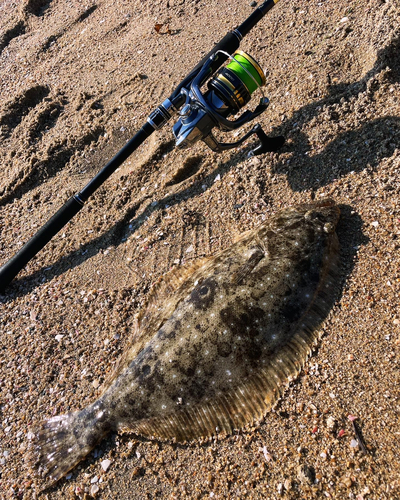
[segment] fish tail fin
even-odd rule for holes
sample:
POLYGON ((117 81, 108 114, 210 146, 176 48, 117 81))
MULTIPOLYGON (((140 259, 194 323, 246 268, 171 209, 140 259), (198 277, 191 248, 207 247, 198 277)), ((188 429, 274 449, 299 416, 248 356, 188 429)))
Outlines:
POLYGON ((111 428, 104 424, 104 420, 98 419, 94 411, 89 409, 50 418, 34 430, 29 459, 32 465, 42 477, 47 477, 52 484, 64 476, 87 455, 111 428))

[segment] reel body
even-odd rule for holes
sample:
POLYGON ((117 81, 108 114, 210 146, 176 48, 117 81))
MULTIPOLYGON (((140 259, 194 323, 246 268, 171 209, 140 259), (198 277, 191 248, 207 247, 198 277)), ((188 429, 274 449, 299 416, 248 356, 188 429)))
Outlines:
POLYGON ((220 143, 211 132, 215 126, 224 132, 236 130, 254 119, 267 109, 270 101, 263 95, 257 108, 252 112, 248 110, 236 119, 229 121, 228 117, 235 115, 250 101, 253 93, 264 86, 266 82, 265 76, 259 64, 249 55, 241 51, 236 51, 233 56, 228 55, 231 61, 227 66, 218 70, 213 77, 209 79, 212 74, 211 66, 217 54, 210 57, 192 81, 189 88, 182 88, 179 96, 183 103, 179 113, 180 117, 173 127, 173 131, 176 141, 176 146, 182 148, 190 147, 199 140, 203 140, 213 151, 219 152, 237 147, 254 134, 260 139, 260 145, 251 153, 259 154, 269 151, 275 151, 283 145, 284 137, 268 138, 259 125, 254 127, 238 141, 230 143, 220 143), (203 95, 201 88, 209 78, 207 89, 203 95))

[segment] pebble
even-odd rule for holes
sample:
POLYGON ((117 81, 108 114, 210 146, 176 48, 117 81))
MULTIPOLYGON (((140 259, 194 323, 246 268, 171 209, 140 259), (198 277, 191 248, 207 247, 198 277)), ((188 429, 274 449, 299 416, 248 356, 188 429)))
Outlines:
POLYGON ((341 479, 341 482, 348 488, 350 488, 351 487, 353 482, 352 481, 350 477, 345 477, 341 479))
POLYGON ((110 466, 111 465, 111 461, 108 459, 101 461, 101 466, 104 472, 106 472, 110 466))
POLYGON ((315 471, 313 467, 309 466, 306 464, 302 464, 297 467, 297 479, 303 484, 308 484, 310 485, 314 483, 315 479, 315 471))
POLYGON ((356 448, 358 447, 358 443, 357 440, 353 439, 352 439, 350 443, 350 447, 352 448, 356 448))
POLYGON ((98 493, 100 488, 99 487, 97 484, 94 484, 91 486, 90 493, 92 496, 97 494, 98 493))
POLYGON ((91 484, 97 483, 99 478, 97 477, 99 476, 94 476, 91 480, 91 484))
POLYGON ((332 429, 334 428, 336 424, 336 420, 331 416, 330 415, 327 419, 326 424, 328 429, 332 429))
POLYGON ((272 456, 271 455, 268 451, 265 445, 262 449, 264 457, 267 462, 270 462, 272 460, 272 456))

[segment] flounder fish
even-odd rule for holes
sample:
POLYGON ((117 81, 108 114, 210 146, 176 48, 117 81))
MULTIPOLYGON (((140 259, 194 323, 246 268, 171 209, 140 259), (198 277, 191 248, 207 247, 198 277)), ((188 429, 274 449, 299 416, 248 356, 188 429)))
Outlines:
POLYGON ((112 431, 128 431, 154 439, 183 442, 220 434, 226 434, 261 420, 281 395, 288 382, 297 376, 319 335, 317 329, 333 304, 338 286, 339 245, 335 230, 339 217, 339 210, 332 200, 324 200, 283 210, 256 229, 246 233, 231 246, 212 257, 199 260, 189 267, 178 268, 156 285, 148 304, 139 315, 137 328, 130 347, 122 358, 116 371, 99 398, 83 410, 49 419, 36 430, 32 452, 38 468, 54 482, 61 478, 91 451, 102 438, 112 431))

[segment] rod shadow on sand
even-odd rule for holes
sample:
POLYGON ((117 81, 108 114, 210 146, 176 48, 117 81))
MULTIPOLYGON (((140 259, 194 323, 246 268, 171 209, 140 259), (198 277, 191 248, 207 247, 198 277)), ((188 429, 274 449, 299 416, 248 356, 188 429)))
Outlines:
MULTIPOLYGON (((366 168, 377 166, 382 157, 391 157, 400 138, 400 117, 389 116, 363 123, 361 128, 341 134, 320 153, 310 158, 305 154, 310 150, 306 135, 299 133, 291 145, 284 147, 284 151, 296 151, 296 161, 291 167, 278 161, 274 171, 287 175, 290 186, 295 191, 304 191, 326 185, 341 176, 345 176, 351 171, 361 171, 366 168), (336 159, 336 167, 331 171, 324 168, 326 160, 333 155, 336 159), (350 160, 343 150, 344 141, 352 146, 353 154, 350 160)), ((45 282, 79 265, 110 245, 119 246, 127 234, 127 225, 131 223, 133 230, 137 230, 154 211, 162 211, 166 205, 171 206, 203 193, 203 185, 211 186, 216 175, 224 176, 232 167, 242 162, 250 148, 247 148, 220 166, 207 176, 188 188, 160 200, 155 207, 151 202, 140 215, 136 216, 137 211, 143 202, 143 199, 133 205, 119 221, 110 229, 73 252, 58 259, 45 274, 45 282)), ((372 81, 382 69, 389 68, 386 74, 390 82, 400 82, 400 36, 390 42, 386 47, 378 52, 374 67, 358 82, 329 87, 329 95, 298 110, 290 119, 271 131, 271 135, 283 135, 294 128, 294 124, 300 127, 319 114, 323 106, 337 104, 356 96, 368 89, 373 93, 376 89, 372 81)), ((26 277, 14 280, 3 300, 10 300, 17 295, 25 295, 43 281, 43 268, 26 277)), ((364 241, 361 228, 363 222, 353 222, 352 230, 354 235, 353 247, 361 245, 364 241)))

